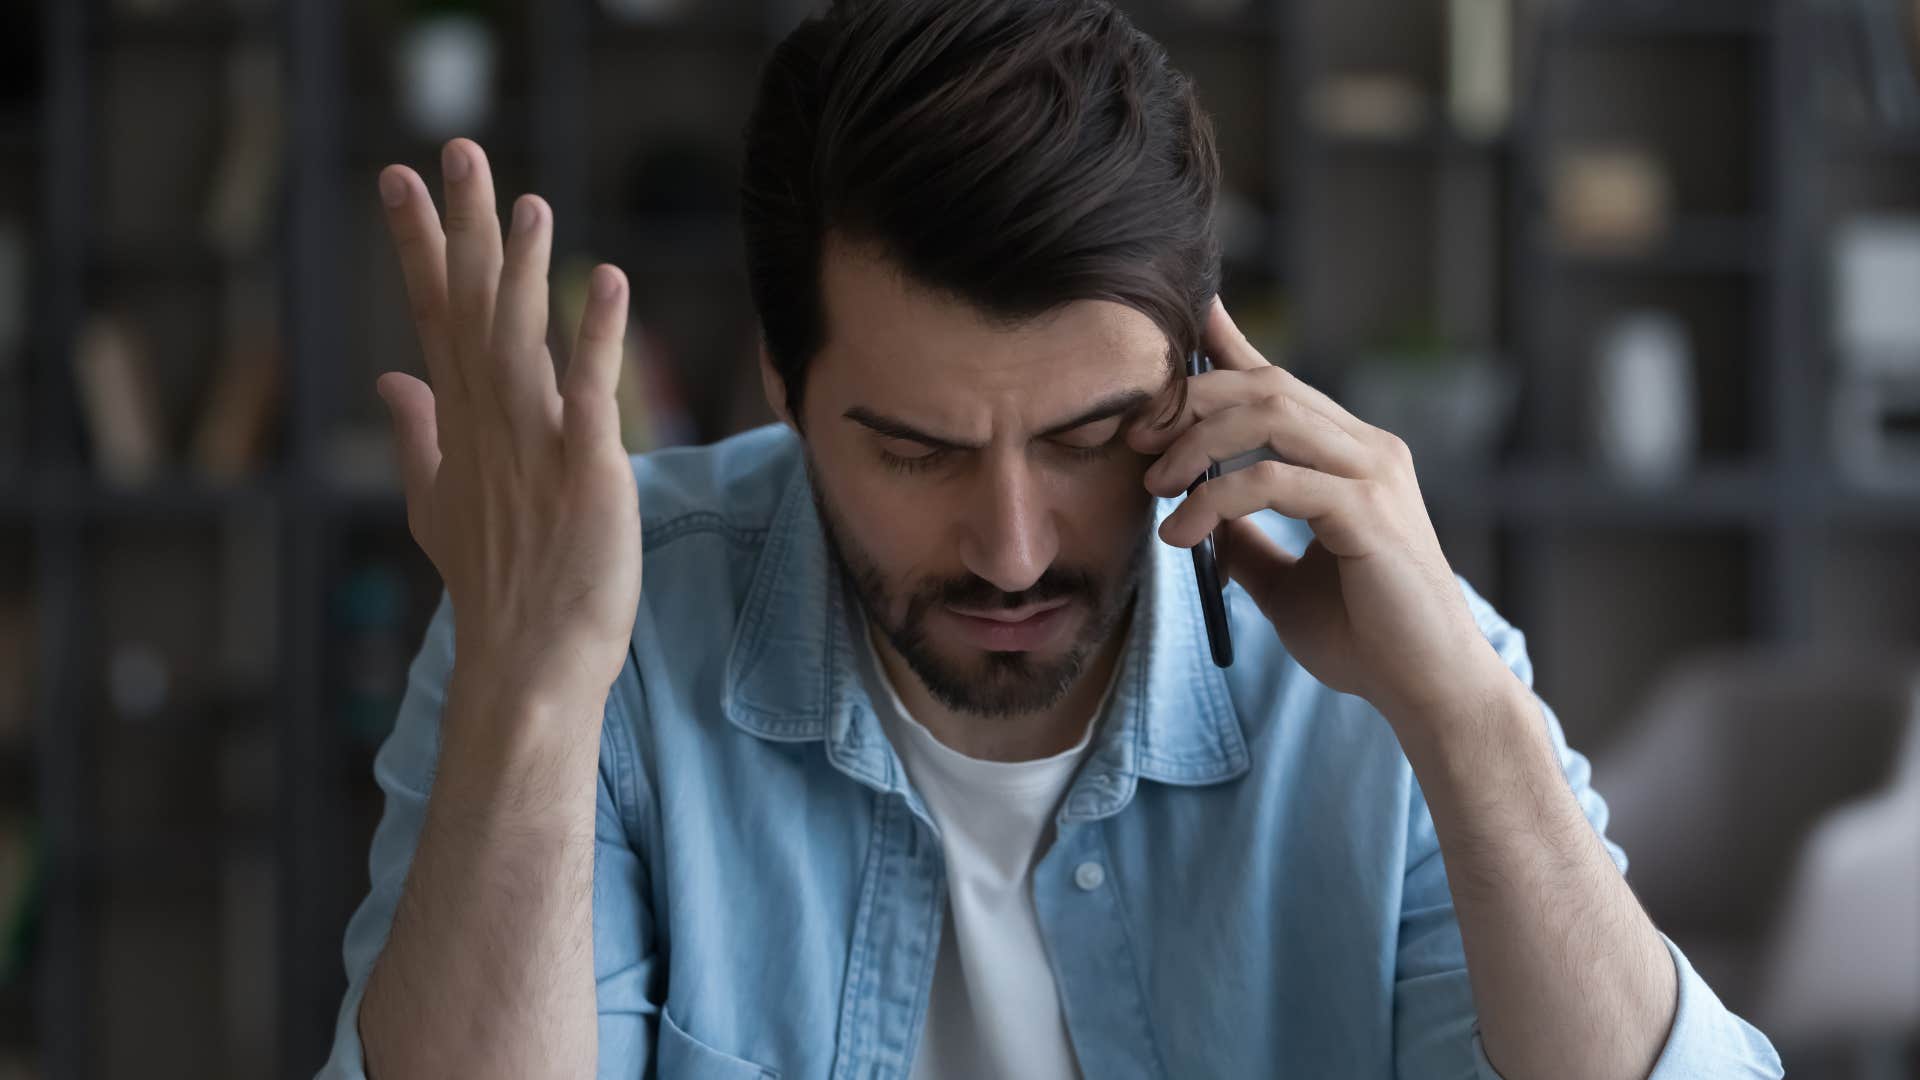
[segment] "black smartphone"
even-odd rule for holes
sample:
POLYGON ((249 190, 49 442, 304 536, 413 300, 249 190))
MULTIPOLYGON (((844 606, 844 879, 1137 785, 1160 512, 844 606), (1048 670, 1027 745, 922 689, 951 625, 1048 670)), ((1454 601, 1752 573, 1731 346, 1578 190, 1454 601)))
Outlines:
MULTIPOLYGON (((1232 665, 1233 653, 1228 621, 1227 600, 1217 560, 1214 536, 1210 533, 1191 549, 1201 604, 1212 656, 1216 665, 1223 668, 1232 665)), ((1211 369, 1210 361, 1196 349, 1187 358, 1187 376, 1192 377, 1211 369)), ((1219 463, 1211 463, 1205 472, 1191 483, 1186 491, 1189 495, 1205 481, 1220 477, 1219 463)))

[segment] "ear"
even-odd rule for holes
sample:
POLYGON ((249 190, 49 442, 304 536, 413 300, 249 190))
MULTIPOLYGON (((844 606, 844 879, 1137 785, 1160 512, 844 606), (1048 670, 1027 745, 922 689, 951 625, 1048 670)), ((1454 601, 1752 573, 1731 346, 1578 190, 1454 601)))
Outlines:
POLYGON ((767 404, 777 418, 798 434, 799 429, 788 407, 785 381, 775 369, 764 339, 759 344, 759 366, 763 391, 767 404))

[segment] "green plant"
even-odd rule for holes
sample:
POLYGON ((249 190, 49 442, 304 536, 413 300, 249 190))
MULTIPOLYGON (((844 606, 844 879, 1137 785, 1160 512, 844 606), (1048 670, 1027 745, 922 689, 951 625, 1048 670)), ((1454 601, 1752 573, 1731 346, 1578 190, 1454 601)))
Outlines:
POLYGON ((1370 351, 1379 358, 1395 362, 1404 366, 1428 368, 1444 366, 1457 360, 1461 351, 1441 329, 1437 321, 1430 314, 1407 321, 1382 339, 1378 347, 1370 351))

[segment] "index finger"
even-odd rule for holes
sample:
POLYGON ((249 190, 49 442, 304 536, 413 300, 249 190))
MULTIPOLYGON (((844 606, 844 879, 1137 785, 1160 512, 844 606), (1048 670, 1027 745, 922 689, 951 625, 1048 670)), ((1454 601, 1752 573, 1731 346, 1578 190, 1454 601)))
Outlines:
MULTIPOLYGON (((1219 369, 1254 370, 1280 366, 1267 360, 1252 345, 1230 317, 1220 297, 1216 294, 1209 312, 1205 332, 1205 341, 1210 357, 1219 369)), ((1309 406, 1340 428, 1357 437, 1370 430, 1369 426, 1323 392, 1302 380, 1285 368, 1280 367, 1286 392, 1309 406)))
POLYGON ((1253 370, 1271 365, 1250 343, 1228 314, 1220 297, 1216 294, 1210 306, 1203 333, 1203 338, 1209 357, 1217 368, 1236 370, 1253 370))
POLYGON ((421 344, 436 400, 465 397, 466 389, 457 366, 453 363, 449 330, 444 233, 423 179, 405 165, 391 165, 380 174, 379 183, 387 224, 401 262, 411 313, 421 344))

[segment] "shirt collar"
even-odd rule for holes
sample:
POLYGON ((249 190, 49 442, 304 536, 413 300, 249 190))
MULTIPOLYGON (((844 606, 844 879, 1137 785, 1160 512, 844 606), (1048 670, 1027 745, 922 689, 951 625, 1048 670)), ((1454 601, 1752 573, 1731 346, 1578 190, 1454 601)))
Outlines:
MULTIPOLYGON (((782 741, 825 740, 828 757, 843 772, 882 791, 907 791, 907 779, 880 725, 858 669, 860 621, 825 541, 804 465, 797 452, 727 656, 722 706, 731 724, 758 737, 782 741)), ((1133 627, 1111 691, 1108 722, 1101 725, 1082 777, 1067 796, 1061 819, 1102 817, 1117 811, 1130 799, 1137 777, 1173 784, 1198 785, 1227 781, 1248 771, 1249 755, 1223 672, 1211 662, 1189 551, 1152 540, 1133 627)), ((1177 504, 1161 499, 1156 508, 1156 523, 1177 504)))

